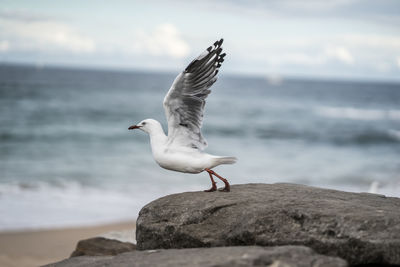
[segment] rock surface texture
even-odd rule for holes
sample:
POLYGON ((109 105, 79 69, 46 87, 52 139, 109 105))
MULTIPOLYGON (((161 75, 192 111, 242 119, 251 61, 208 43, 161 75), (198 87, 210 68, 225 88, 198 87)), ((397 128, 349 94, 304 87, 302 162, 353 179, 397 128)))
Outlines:
POLYGON ((116 255, 125 252, 136 250, 136 245, 126 242, 121 242, 117 240, 108 239, 101 237, 97 237, 79 241, 75 250, 71 255, 71 257, 83 256, 85 255, 89 256, 112 255, 116 255))
POLYGON ((325 256, 317 254, 310 248, 298 246, 264 247, 247 246, 245 247, 229 247, 207 248, 183 249, 155 250, 128 252, 112 257, 99 256, 97 257, 89 257, 85 256, 72 258, 53 264, 47 265, 47 267, 79 267, 88 266, 95 267, 100 266, 137 267, 151 267, 155 266, 162 267, 177 267, 181 266, 206 267, 210 266, 229 267, 262 266, 285 267, 343 267, 348 266, 346 262, 339 258, 325 256))
POLYGON ((150 203, 141 210, 137 222, 137 250, 153 249, 235 246, 267 246, 302 245, 310 247, 320 254, 343 257, 352 265, 361 264, 400 264, 400 199, 365 193, 351 193, 292 184, 248 184, 231 186, 231 193, 221 192, 206 193, 202 192, 190 192, 166 196, 150 203))

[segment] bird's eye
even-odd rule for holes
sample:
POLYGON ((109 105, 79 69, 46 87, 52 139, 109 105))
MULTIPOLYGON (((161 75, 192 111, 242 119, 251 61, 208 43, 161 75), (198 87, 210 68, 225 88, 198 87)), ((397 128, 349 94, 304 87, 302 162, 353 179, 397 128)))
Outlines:
POLYGON ((146 122, 143 122, 142 125, 146 125, 146 122))

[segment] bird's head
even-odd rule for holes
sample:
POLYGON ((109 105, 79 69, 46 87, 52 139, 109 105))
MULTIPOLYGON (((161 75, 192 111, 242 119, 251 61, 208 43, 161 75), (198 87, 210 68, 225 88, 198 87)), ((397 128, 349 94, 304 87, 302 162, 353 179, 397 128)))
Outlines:
POLYGON ((130 130, 139 129, 147 133, 150 133, 154 128, 159 126, 159 122, 153 119, 145 119, 138 123, 138 124, 130 126, 128 129, 130 130))

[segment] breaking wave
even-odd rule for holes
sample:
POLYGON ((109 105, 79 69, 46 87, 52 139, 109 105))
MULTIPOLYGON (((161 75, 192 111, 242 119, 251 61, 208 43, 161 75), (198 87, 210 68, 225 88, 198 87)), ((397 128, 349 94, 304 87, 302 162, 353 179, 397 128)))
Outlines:
POLYGON ((86 187, 76 182, 64 182, 61 184, 52 184, 44 182, 26 183, 0 183, 0 213, 5 214, 10 213, 10 209, 14 211, 13 216, 0 216, 0 230, 36 229, 65 227, 100 224, 132 220, 136 218, 139 210, 149 199, 145 196, 139 196, 138 191, 134 194, 113 190, 109 190, 102 188, 86 187))
POLYGON ((324 117, 333 118, 347 119, 354 120, 367 120, 365 121, 372 120, 400 120, 400 110, 392 109, 387 110, 377 109, 363 109, 351 107, 319 107, 314 110, 316 114, 324 117))
POLYGON ((295 140, 301 140, 307 142, 312 142, 329 143, 335 145, 373 145, 400 144, 400 131, 391 129, 387 130, 371 129, 364 130, 340 131, 341 130, 331 131, 328 129, 320 129, 316 131, 318 129, 306 130, 307 129, 279 128, 270 128, 261 128, 256 130, 257 137, 264 139, 286 140, 290 139, 295 140))

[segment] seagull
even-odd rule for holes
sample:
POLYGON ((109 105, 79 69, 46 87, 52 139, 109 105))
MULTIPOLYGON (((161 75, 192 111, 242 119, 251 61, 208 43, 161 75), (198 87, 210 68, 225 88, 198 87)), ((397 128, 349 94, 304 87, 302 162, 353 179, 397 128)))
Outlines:
POLYGON ((187 66, 185 70, 176 77, 172 85, 164 99, 163 104, 168 124, 168 135, 165 134, 161 125, 157 120, 151 119, 146 119, 128 128, 130 130, 139 129, 149 134, 151 147, 153 156, 158 165, 166 169, 179 172, 196 174, 206 171, 210 176, 212 187, 204 192, 213 192, 217 190, 216 182, 213 177, 214 176, 222 180, 225 186, 218 191, 230 192, 230 185, 227 180, 211 169, 222 164, 233 164, 238 160, 234 157, 218 156, 205 153, 204 150, 208 145, 201 132, 204 109, 207 96, 211 92, 210 87, 216 82, 219 69, 226 55, 224 52, 221 55, 223 39, 220 39, 207 49, 187 66))

